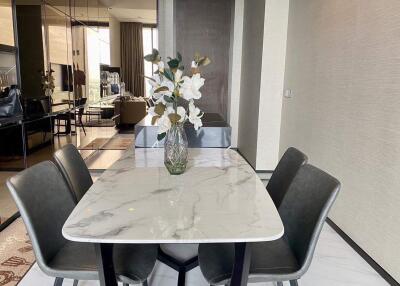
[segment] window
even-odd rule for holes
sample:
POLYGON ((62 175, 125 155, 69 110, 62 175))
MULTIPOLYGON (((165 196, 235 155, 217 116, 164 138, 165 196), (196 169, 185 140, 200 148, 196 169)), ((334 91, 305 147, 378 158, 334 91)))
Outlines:
MULTIPOLYGON (((158 49, 158 31, 156 27, 144 27, 143 30, 143 51, 144 55, 151 54, 153 49, 158 49)), ((144 61, 144 70, 145 76, 149 77, 153 76, 154 73, 157 69, 158 68, 151 63, 146 61, 144 61)), ((147 79, 145 79, 145 94, 147 98, 149 95, 149 91, 151 88, 150 84, 149 84, 147 79)))

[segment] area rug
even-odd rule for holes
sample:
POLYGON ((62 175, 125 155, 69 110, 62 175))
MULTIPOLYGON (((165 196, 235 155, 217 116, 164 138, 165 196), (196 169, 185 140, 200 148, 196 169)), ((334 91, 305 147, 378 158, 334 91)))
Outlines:
POLYGON ((28 271, 34 263, 35 259, 31 243, 28 236, 23 222, 21 218, 19 218, 1 232, 0 233, 0 286, 13 286, 18 284, 18 283, 28 271))
POLYGON ((125 150, 129 148, 133 143, 133 138, 120 138, 116 137, 118 138, 97 138, 92 141, 88 144, 82 147, 77 148, 83 150, 125 150))

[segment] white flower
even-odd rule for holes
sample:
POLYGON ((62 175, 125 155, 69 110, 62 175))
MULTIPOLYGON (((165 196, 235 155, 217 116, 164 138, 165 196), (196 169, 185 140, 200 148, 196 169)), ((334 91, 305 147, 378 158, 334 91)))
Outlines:
MULTIPOLYGON (((187 117, 185 108, 181 106, 178 106, 177 109, 177 113, 180 117, 180 118, 179 122, 183 122, 185 121, 187 117)), ((169 114, 175 113, 175 110, 172 105, 168 105, 166 109, 166 113, 169 114)))
POLYGON ((158 134, 161 134, 167 132, 171 127, 171 122, 168 116, 168 114, 167 109, 158 121, 158 134))
POLYGON ((160 72, 164 72, 164 62, 160 61, 159 63, 158 61, 158 69, 160 72))
POLYGON ((205 79, 201 77, 199 73, 197 73, 190 78, 190 77, 186 76, 183 77, 183 82, 179 91, 183 98, 187 100, 196 99, 202 98, 201 97, 201 93, 199 90, 204 84, 205 79))
POLYGON ((173 82, 164 77, 161 77, 161 76, 157 74, 152 77, 153 79, 154 80, 149 80, 149 83, 152 87, 150 91, 150 96, 154 98, 156 104, 160 102, 164 104, 165 106, 166 102, 164 99, 164 95, 171 96, 173 92, 175 87, 173 82), (169 89, 167 90, 163 90, 156 92, 155 91, 161 87, 166 87, 169 89))
POLYGON ((178 106, 177 109, 177 114, 180 115, 181 118, 180 118, 179 122, 184 122, 186 119, 186 111, 184 107, 180 106, 178 106))
POLYGON ((194 61, 192 61, 191 66, 191 68, 198 68, 198 64, 194 61))
POLYGON ((152 117, 157 116, 159 115, 157 114, 156 114, 154 105, 153 107, 149 107, 148 110, 148 112, 152 117))
POLYGON ((195 130, 198 130, 201 126, 202 128, 202 121, 201 119, 203 115, 200 110, 200 109, 194 106, 193 100, 190 100, 189 105, 189 120, 194 126, 195 130))
POLYGON ((175 82, 178 83, 181 79, 183 73, 181 69, 180 71, 179 69, 175 72, 174 79, 175 77, 175 82))

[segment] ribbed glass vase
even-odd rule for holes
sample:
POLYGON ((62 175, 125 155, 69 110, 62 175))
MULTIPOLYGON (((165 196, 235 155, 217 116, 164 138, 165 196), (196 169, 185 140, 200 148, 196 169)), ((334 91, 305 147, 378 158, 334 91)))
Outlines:
POLYGON ((175 175, 183 174, 186 169, 188 159, 188 143, 186 134, 184 128, 183 123, 177 123, 172 125, 168 131, 165 139, 164 148, 164 163, 170 174, 175 175))

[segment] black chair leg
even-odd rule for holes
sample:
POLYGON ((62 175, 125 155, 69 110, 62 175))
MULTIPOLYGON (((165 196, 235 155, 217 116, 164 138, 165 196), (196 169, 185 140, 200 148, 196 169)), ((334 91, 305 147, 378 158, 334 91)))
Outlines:
POLYGON ((73 285, 74 286, 78 286, 78 284, 79 280, 74 280, 73 285))
POLYGON ((123 286, 129 286, 129 284, 127 283, 123 283, 123 286))
POLYGON ((86 137, 86 133, 83 122, 82 121, 82 115, 78 115, 78 117, 80 128, 81 126, 86 137))
POLYGON ((178 277, 178 281, 177 285, 179 286, 183 286, 185 285, 186 275, 186 270, 182 269, 179 272, 178 277))
POLYGON ((290 282, 290 286, 298 286, 298 284, 297 280, 291 280, 290 282))
POLYGON ((54 282, 54 286, 62 286, 63 282, 63 278, 57 277, 56 277, 54 282))
POLYGON ((279 281, 277 282, 277 286, 283 286, 283 282, 279 281))

